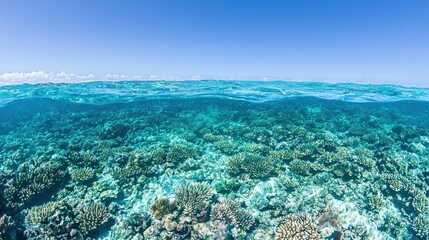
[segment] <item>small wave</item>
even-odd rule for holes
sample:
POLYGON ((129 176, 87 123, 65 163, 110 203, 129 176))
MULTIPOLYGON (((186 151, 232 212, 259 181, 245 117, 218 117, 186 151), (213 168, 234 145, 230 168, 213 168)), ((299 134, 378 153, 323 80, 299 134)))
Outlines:
POLYGON ((0 107, 14 101, 35 98, 45 98, 69 102, 79 103, 102 104, 135 101, 141 99, 184 98, 213 97, 243 100, 253 102, 263 102, 298 97, 314 97, 331 100, 337 100, 351 102, 390 102, 407 100, 422 101, 429 101, 429 88, 422 88, 391 85, 369 85, 345 83, 335 84, 316 82, 259 81, 203 80, 205 81, 133 81, 111 82, 100 82, 65 84, 44 84, 32 85, 28 84, 0 87, 0 107))

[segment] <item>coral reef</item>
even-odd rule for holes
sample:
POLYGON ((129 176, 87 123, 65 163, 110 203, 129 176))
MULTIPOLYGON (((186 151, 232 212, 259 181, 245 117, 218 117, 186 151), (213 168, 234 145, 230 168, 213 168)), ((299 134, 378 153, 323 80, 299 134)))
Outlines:
POLYGON ((427 238, 429 235, 429 215, 427 214, 420 214, 414 218, 412 228, 416 233, 417 236, 423 238, 427 238))
POLYGON ((65 179, 66 174, 61 165, 57 163, 50 163, 48 162, 36 168, 29 169, 24 166, 21 171, 15 174, 13 178, 6 183, 4 194, 9 208, 21 208, 30 204, 31 200, 33 200, 37 197, 45 197, 49 191, 54 189, 60 185, 65 179))
POLYGON ((311 220, 308 214, 292 214, 285 217, 281 222, 283 222, 278 228, 275 238, 277 240, 299 240, 303 239, 314 240, 320 239, 318 234, 317 227, 311 220))
POLYGON ((177 206, 176 202, 167 198, 159 198, 154 202, 152 203, 151 208, 152 214, 154 219, 159 219, 175 210, 177 206))
MULTIPOLYGON (((170 95, 152 99, 139 99, 118 103, 121 98, 113 99, 111 104, 87 104, 32 98, 24 102, 7 103, 0 106, 0 233, 1 239, 272 239, 424 239, 428 237, 429 143, 429 119, 427 102, 359 103, 325 100, 306 97, 259 103, 230 99, 198 97, 180 98, 170 95)), ((153 82, 161 86, 180 83, 153 82)), ((137 89, 140 83, 126 82, 137 89)), ((76 94, 77 101, 86 97, 76 94)))
POLYGON ((56 238, 61 239, 65 239, 73 236, 77 239, 83 239, 83 235, 78 231, 76 229, 77 225, 74 219, 75 215, 72 206, 63 201, 57 202, 49 202, 44 204, 40 206, 32 207, 26 215, 25 220, 25 224, 28 226, 25 232, 25 236, 29 239, 51 239, 56 238))
POLYGON ((242 171, 249 174, 252 178, 260 178, 264 177, 268 175, 273 171, 274 167, 273 161, 269 158, 264 157, 260 155, 248 153, 241 154, 235 155, 229 158, 227 162, 227 168, 231 173, 238 174, 242 171))
POLYGON ((14 221, 10 216, 4 215, 0 217, 0 239, 5 240, 15 240, 16 238, 15 222, 14 221))
POLYGON ((176 189, 175 194, 177 201, 178 207, 183 210, 185 214, 193 215, 198 211, 206 209, 210 204, 211 199, 214 193, 214 189, 206 182, 200 183, 186 183, 180 186, 176 189))
POLYGON ((84 168, 80 168, 75 170, 71 172, 71 179, 76 182, 81 183, 85 183, 91 181, 94 177, 94 170, 90 168, 86 167, 84 168))
POLYGON ((240 206, 240 202, 232 199, 228 199, 221 202, 213 205, 211 211, 211 218, 223 221, 228 223, 232 223, 235 226, 241 229, 248 230, 254 225, 254 219, 252 215, 247 212, 240 206))
POLYGON ((76 218, 77 222, 78 222, 79 228, 84 235, 87 235, 93 231, 99 229, 101 226, 109 221, 110 217, 108 210, 104 204, 97 202, 92 202, 87 205, 82 207, 79 211, 76 218))

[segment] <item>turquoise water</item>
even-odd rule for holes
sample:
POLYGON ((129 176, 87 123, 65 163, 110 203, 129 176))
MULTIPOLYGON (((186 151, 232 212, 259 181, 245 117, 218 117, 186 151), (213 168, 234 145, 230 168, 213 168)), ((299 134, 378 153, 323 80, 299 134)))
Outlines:
POLYGON ((0 239, 294 239, 426 239, 429 234, 429 89, 384 85, 223 81, 107 82, 8 86, 0 87, 0 239))

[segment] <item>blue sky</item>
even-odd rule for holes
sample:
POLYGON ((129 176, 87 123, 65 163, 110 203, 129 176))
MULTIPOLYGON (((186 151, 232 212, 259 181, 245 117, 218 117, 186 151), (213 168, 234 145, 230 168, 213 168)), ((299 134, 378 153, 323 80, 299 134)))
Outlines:
POLYGON ((72 0, 68 1, 48 0, 29 1, 15 0, 0 0, 0 81, 11 81, 15 78, 37 78, 45 75, 46 79, 64 77, 68 79, 123 78, 228 78, 259 79, 266 78, 325 80, 364 82, 380 82, 422 84, 429 83, 429 1, 365 0, 300 0, 292 1, 248 0, 244 1, 228 0, 207 1, 201 0, 176 0, 118 1, 72 0))

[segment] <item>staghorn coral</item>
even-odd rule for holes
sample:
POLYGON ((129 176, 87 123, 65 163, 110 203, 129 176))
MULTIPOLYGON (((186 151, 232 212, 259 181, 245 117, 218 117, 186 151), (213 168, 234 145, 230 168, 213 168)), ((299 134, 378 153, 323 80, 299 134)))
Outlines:
POLYGON ((243 154, 239 154, 229 157, 226 163, 228 171, 234 174, 239 174, 241 170, 241 167, 244 161, 245 157, 245 155, 243 154))
POLYGON ((94 170, 90 168, 86 167, 84 168, 80 168, 75 170, 71 172, 71 179, 75 182, 81 183, 85 183, 88 182, 94 178, 94 170))
POLYGON ((222 140, 214 143, 214 144, 218 149, 224 153, 228 153, 228 154, 233 152, 235 148, 235 145, 233 141, 229 140, 222 140))
POLYGON ((167 198, 158 198, 157 200, 153 202, 151 206, 151 210, 153 215, 153 218, 158 219, 162 218, 163 216, 168 214, 172 212, 176 209, 177 205, 175 201, 173 199, 173 201, 167 198))
POLYGON ((299 240, 303 239, 310 240, 316 240, 320 239, 318 233, 316 225, 312 222, 308 214, 289 214, 280 222, 284 222, 278 227, 275 237, 276 240, 299 240))
POLYGON ((424 193, 420 191, 418 191, 415 195, 412 201, 412 205, 415 210, 420 213, 425 212, 429 207, 429 201, 426 197, 424 193))
POLYGON ((264 157, 260 155, 249 153, 243 153, 245 154, 240 154, 230 157, 227 161, 227 170, 232 173, 237 174, 241 171, 248 173, 251 177, 256 178, 260 178, 264 177, 268 175, 273 171, 274 167, 273 161, 269 158, 264 157))
POLYGON ((429 216, 426 212, 426 214, 420 214, 418 215, 414 218, 412 228, 418 237, 424 238, 429 236, 429 216))
POLYGON ((211 133, 207 133, 203 135, 203 139, 206 141, 211 142, 221 141, 223 138, 223 136, 219 135, 215 135, 211 133))
POLYGON ((382 193, 379 191, 378 191, 374 194, 369 195, 368 200, 368 204, 372 209, 379 210, 384 206, 384 202, 382 193))
POLYGON ((382 177, 385 179, 386 179, 388 185, 393 191, 398 192, 402 190, 404 186, 403 185, 403 180, 402 180, 400 175, 396 174, 386 174, 382 177))
POLYGON ((70 205, 63 201, 59 201, 57 202, 49 202, 40 206, 34 207, 29 210, 25 218, 25 222, 27 226, 27 228, 25 232, 25 236, 29 239, 66 239, 71 236, 76 237, 72 239, 82 239, 81 233, 75 229, 77 226, 74 220, 75 216, 73 209, 70 205))
POLYGON ((13 178, 7 182, 4 194, 7 201, 7 206, 13 208, 20 208, 29 204, 34 199, 39 196, 49 196, 47 192, 54 189, 64 181, 66 174, 62 169, 62 166, 58 163, 54 163, 48 162, 37 168, 28 168, 24 167, 22 170, 15 174, 13 178))
POLYGON ((309 173, 310 167, 311 167, 310 163, 307 162, 302 160, 296 159, 294 159, 290 164, 290 169, 295 173, 303 175, 308 175, 309 173))
POLYGON ((49 218, 54 214, 56 210, 62 204, 59 202, 49 202, 39 206, 33 207, 29 210, 27 215, 26 216, 25 221, 27 225, 32 225, 45 224, 49 222, 49 218))
POLYGON ((176 189, 175 193, 178 205, 178 207, 184 211, 185 215, 193 214, 197 211, 206 209, 209 205, 214 192, 213 188, 206 182, 200 183, 187 183, 180 186, 176 189))
POLYGON ((175 144, 171 146, 170 146, 166 157, 168 162, 176 163, 181 162, 187 159, 191 158, 195 158, 197 155, 196 151, 194 149, 187 145, 181 144, 175 144))
POLYGON ((108 211, 108 210, 104 204, 97 202, 91 202, 91 203, 79 210, 76 220, 78 221, 79 227, 79 228, 84 235, 87 235, 93 231, 96 230, 104 224, 108 222, 110 217, 108 211))
POLYGON ((83 166, 94 167, 98 166, 99 162, 99 159, 92 153, 88 151, 84 152, 83 151, 79 152, 75 151, 69 151, 66 156, 66 160, 72 164, 79 166, 83 166))
POLYGON ((249 230, 254 224, 254 219, 252 215, 247 212, 241 207, 239 202, 235 200, 231 199, 227 199, 220 203, 213 205, 211 212, 211 218, 219 220, 230 223, 239 228, 245 230, 249 230))
POLYGON ((13 219, 10 216, 4 215, 0 217, 0 239, 5 240, 9 240, 16 239, 16 234, 15 223, 13 219))
POLYGON ((194 158, 198 156, 195 150, 189 146, 184 144, 172 144, 174 145, 160 147, 148 153, 146 157, 148 162, 152 162, 157 164, 172 163, 178 163, 190 158, 194 158))

